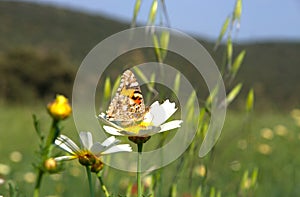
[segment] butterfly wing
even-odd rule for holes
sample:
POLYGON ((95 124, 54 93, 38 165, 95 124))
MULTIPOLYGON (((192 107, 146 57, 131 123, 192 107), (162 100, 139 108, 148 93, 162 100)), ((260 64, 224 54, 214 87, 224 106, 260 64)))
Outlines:
POLYGON ((130 70, 126 70, 121 77, 120 87, 118 88, 115 96, 111 102, 108 109, 106 113, 107 113, 106 118, 110 121, 122 122, 122 124, 131 124, 135 122, 143 119, 146 110, 143 98, 140 87, 134 75, 130 70))

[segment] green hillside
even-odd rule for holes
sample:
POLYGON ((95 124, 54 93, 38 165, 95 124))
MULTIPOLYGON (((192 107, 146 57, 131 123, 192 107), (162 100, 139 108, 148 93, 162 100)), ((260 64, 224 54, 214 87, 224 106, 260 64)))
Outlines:
MULTIPOLYGON (((129 27, 129 25, 101 16, 91 15, 54 7, 29 3, 13 2, 0 1, 0 6, 0 52, 1 89, 0 94, 4 101, 8 99, 14 102, 25 102, 29 101, 33 98, 44 98, 56 91, 70 95, 72 84, 72 80, 81 61, 92 48, 103 39, 113 34, 129 27), (60 79, 67 75, 68 76, 66 81, 60 79), (58 80, 53 81, 53 77, 58 80), (46 68, 48 72, 44 72, 46 68)), ((256 43, 237 45, 233 51, 238 52, 243 49, 247 50, 246 60, 239 73, 237 80, 245 83, 245 91, 249 87, 254 86, 256 93, 256 101, 257 105, 267 108, 274 107, 281 109, 299 104, 300 92, 298 91, 300 84, 300 80, 298 76, 300 73, 300 43, 269 42, 267 43, 256 43)), ((212 52, 212 48, 213 44, 203 40, 204 45, 211 53, 217 63, 221 62, 221 54, 220 50, 216 53, 212 52)), ((244 99, 244 94, 240 97, 244 99)), ((239 104, 238 100, 235 104, 239 104)))

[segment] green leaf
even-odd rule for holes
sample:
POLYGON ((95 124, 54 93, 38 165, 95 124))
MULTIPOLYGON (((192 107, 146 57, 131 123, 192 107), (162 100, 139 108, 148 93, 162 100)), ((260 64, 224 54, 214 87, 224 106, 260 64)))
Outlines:
POLYGON ((236 97, 239 93, 242 87, 242 83, 240 83, 236 85, 231 91, 228 95, 226 99, 226 102, 228 106, 236 97))
POLYGON ((235 77, 240 67, 243 62, 244 58, 246 54, 246 51, 244 50, 242 51, 241 51, 237 57, 236 57, 232 66, 231 70, 233 77, 235 77))
POLYGON ((251 89, 248 94, 246 102, 246 111, 248 112, 252 110, 254 105, 254 91, 255 90, 251 89))
POLYGON ((32 115, 34 127, 37 134, 41 142, 41 144, 43 144, 45 137, 42 132, 41 129, 40 123, 35 114, 32 115))
POLYGON ((231 17, 229 15, 224 22, 222 26, 222 28, 217 40, 214 47, 214 50, 216 50, 220 44, 223 38, 223 37, 225 34, 227 30, 230 23, 230 21, 231 17))
POLYGON ((136 22, 137 16, 139 12, 141 4, 141 0, 136 0, 134 10, 132 21, 131 23, 131 27, 135 27, 136 26, 136 22))
POLYGON ((111 84, 110 79, 108 76, 105 80, 104 87, 104 93, 103 91, 104 96, 104 100, 108 100, 110 98, 111 94, 111 84))
POLYGON ((153 25, 155 22, 157 11, 158 6, 158 2, 157 0, 153 0, 151 8, 149 14, 148 21, 148 25, 153 25))
POLYGON ((176 75, 174 83, 174 92, 177 96, 178 95, 180 86, 180 75, 179 71, 176 75))

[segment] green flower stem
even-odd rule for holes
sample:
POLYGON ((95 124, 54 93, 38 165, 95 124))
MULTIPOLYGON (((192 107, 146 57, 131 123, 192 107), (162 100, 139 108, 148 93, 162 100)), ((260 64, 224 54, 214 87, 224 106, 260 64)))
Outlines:
POLYGON ((92 182, 91 171, 89 166, 86 166, 86 170, 88 178, 90 192, 90 196, 93 197, 95 196, 94 191, 93 185, 92 182))
POLYGON ((54 119, 53 120, 52 125, 48 135, 47 140, 45 146, 46 151, 48 155, 47 156, 51 153, 50 152, 49 150, 51 145, 54 144, 55 140, 58 136, 60 132, 59 125, 58 126, 59 121, 54 119))
POLYGON ((36 183, 33 195, 33 197, 39 197, 40 189, 41 182, 43 174, 43 171, 39 169, 36 183))
POLYGON ((101 188, 105 195, 105 197, 109 197, 109 193, 103 181, 101 174, 101 172, 97 173, 97 176, 101 186, 101 188))
MULTIPOLYGON (((42 161, 44 162, 50 156, 51 152, 51 145, 54 144, 55 139, 57 138, 60 132, 58 124, 60 122, 57 120, 53 119, 53 121, 45 144, 44 145, 44 151, 42 157, 43 157, 42 161)), ((38 170, 37 180, 35 186, 33 197, 39 197, 40 192, 40 188, 44 172, 42 169, 43 167, 43 163, 42 163, 38 170)))
POLYGON ((138 193, 138 197, 142 197, 142 189, 141 174, 141 169, 142 153, 143 143, 139 143, 137 144, 138 148, 138 156, 137 171, 137 179, 138 193))

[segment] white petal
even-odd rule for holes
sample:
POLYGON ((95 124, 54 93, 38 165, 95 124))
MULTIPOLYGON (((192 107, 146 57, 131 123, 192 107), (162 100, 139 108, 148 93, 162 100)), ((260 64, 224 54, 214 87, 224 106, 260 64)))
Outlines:
POLYGON ((170 103, 169 99, 168 101, 167 99, 163 104, 159 104, 158 101, 154 102, 150 107, 149 113, 153 115, 153 117, 152 122, 154 126, 158 126, 167 120, 177 109, 176 107, 175 109, 175 103, 170 103))
POLYGON ((132 150, 131 146, 128 144, 120 144, 122 145, 117 145, 110 148, 103 152, 101 153, 104 154, 108 154, 120 152, 131 152, 132 150))
POLYGON ((101 152, 103 152, 104 151, 106 147, 101 144, 102 143, 97 142, 95 143, 94 143, 90 150, 91 152, 97 156, 100 156, 101 152))
POLYGON ((62 149, 71 154, 74 154, 80 150, 78 146, 69 138, 67 136, 61 135, 55 140, 55 144, 61 148, 62 149))
POLYGON ((124 134, 118 133, 122 130, 119 130, 113 127, 104 125, 103 127, 106 132, 112 135, 121 136, 124 134))
POLYGON ((114 146, 120 142, 120 140, 118 140, 113 136, 112 136, 108 138, 101 144, 98 142, 94 143, 92 147, 91 148, 92 153, 93 153, 98 156, 100 156, 101 153, 113 146, 114 146))
POLYGON ((168 122, 160 126, 161 128, 162 129, 158 132, 162 132, 174 129, 179 127, 181 126, 180 124, 184 121, 180 120, 174 120, 169 122, 168 122))
POLYGON ((118 140, 113 136, 112 136, 108 138, 102 143, 102 145, 108 147, 106 146, 111 146, 112 145, 120 142, 120 140, 118 140))
POLYGON ((72 160, 78 158, 75 156, 62 156, 54 158, 55 161, 65 161, 72 160))
MULTIPOLYGON (((148 123, 152 123, 153 117, 154 119, 152 112, 151 114, 149 109, 149 112, 145 114, 143 121, 144 122, 148 123)), ((156 104, 157 103, 158 105, 158 102, 156 102, 155 101, 155 106, 156 104)), ((153 102, 152 106, 154 104, 153 102)))
POLYGON ((83 147, 89 150, 90 150, 91 146, 92 148, 93 143, 92 134, 89 132, 80 132, 80 139, 82 146, 83 147))

